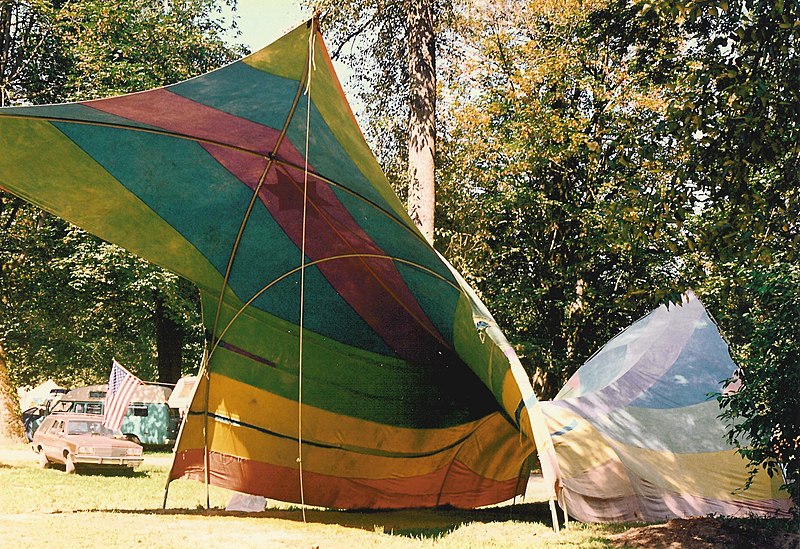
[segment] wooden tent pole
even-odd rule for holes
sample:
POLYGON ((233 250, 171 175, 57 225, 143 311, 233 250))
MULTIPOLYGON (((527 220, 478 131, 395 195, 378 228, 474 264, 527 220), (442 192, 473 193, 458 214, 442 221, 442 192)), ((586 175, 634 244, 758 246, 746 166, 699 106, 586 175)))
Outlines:
POLYGON ((210 478, 209 459, 208 436, 208 412, 210 393, 210 376, 207 362, 205 362, 203 370, 203 375, 206 379, 206 384, 204 398, 204 405, 203 409, 204 415, 204 425, 203 429, 204 445, 204 476, 206 496, 206 510, 210 510, 210 478))

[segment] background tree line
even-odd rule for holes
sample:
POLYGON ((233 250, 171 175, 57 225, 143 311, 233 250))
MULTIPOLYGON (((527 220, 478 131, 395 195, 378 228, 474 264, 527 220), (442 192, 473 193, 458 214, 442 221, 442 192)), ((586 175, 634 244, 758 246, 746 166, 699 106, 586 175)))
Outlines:
MULTIPOLYGON (((437 90, 422 108, 435 115, 436 205, 434 244, 475 286, 518 352, 541 398, 552 397, 575 370, 609 338, 660 303, 674 302, 690 287, 700 296, 720 326, 741 369, 742 390, 720 400, 733 425, 732 439, 745 432, 755 443, 743 451, 757 464, 786 466, 797 499, 800 282, 798 218, 800 95, 798 0, 649 0, 483 1, 353 0, 321 4, 323 28, 332 51, 357 68, 352 86, 364 104, 364 131, 402 198, 408 197, 410 149, 419 107, 419 56, 431 55, 425 89, 437 90)), ((201 342, 194 290, 175 278, 3 194, 2 211, 0 335, 15 383, 38 381, 70 365, 76 381, 102 380, 110 353, 127 353, 145 378, 162 371, 157 333, 179 346, 183 371, 196 365, 201 342)), ((217 2, 115 2, 1 2, 0 22, 13 31, 1 43, 0 90, 5 104, 64 101, 144 89, 201 73, 241 53, 223 43, 217 2)))
MULTIPOLYGON (((1 409, 5 415, 18 385, 34 385, 50 377, 68 387, 106 381, 114 357, 145 380, 173 383, 184 373, 196 371, 202 351, 202 336, 197 289, 178 277, 137 258, 6 193, 0 192, 0 381, 7 396, 1 409)), ((5 106, 75 101, 149 89, 202 74, 242 55, 242 49, 225 44, 221 2, 207 0, 164 2, 157 0, 40 0, 20 1, 4 0, 0 2, 0 103, 5 106)), ((16 422, 1 421, 7 429, 16 422)))

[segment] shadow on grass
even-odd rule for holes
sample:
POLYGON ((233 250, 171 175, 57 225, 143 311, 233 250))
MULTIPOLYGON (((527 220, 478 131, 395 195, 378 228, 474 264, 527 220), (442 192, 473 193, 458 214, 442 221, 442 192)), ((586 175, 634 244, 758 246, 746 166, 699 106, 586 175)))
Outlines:
MULTIPOLYGON (((436 538, 448 533, 465 524, 502 522, 511 521, 550 524, 550 513, 547 503, 528 503, 524 504, 476 509, 459 509, 448 507, 429 509, 373 510, 334 510, 306 509, 306 522, 335 525, 410 537, 436 538)), ((299 507, 290 508, 269 508, 262 512, 250 513, 226 511, 222 509, 185 509, 121 510, 113 512, 136 514, 177 515, 231 516, 257 519, 266 518, 303 522, 303 513, 299 507)))
POLYGON ((147 471, 142 471, 126 469, 110 469, 96 468, 94 469, 84 469, 77 472, 82 476, 95 476, 118 477, 141 478, 147 477, 148 475, 147 471))
MULTIPOLYGON (((148 476, 148 472, 143 470, 133 470, 129 468, 94 466, 79 465, 76 470, 76 474, 82 477, 118 477, 143 478, 148 476)), ((56 463, 51 463, 48 468, 64 472, 66 471, 65 465, 56 463)))

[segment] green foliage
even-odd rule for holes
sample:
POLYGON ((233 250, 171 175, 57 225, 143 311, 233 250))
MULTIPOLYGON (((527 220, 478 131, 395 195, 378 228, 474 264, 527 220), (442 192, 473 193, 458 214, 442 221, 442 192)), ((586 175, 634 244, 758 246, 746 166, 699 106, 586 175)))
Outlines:
POLYGON ((466 42, 480 44, 466 75, 460 70, 450 92, 450 116, 444 142, 447 162, 439 167, 443 173, 439 239, 447 245, 446 254, 477 287, 533 377, 539 396, 553 396, 566 380, 599 346, 658 302, 678 295, 679 268, 674 254, 683 246, 678 223, 657 203, 669 190, 672 158, 653 140, 654 128, 663 121, 664 97, 648 78, 632 78, 627 50, 610 45, 603 22, 614 18, 599 9, 588 12, 576 2, 556 7, 531 6, 519 11, 478 13, 466 42))
MULTIPOLYGON (((244 52, 240 49, 232 49, 226 45, 222 36, 224 31, 220 2, 213 0, 195 0, 187 2, 164 2, 160 0, 116 0, 112 2, 101 0, 85 0, 81 2, 65 4, 56 17, 55 28, 61 47, 61 54, 70 67, 62 93, 74 100, 88 99, 148 89, 183 80, 209 71, 233 60, 244 52)), ((229 0, 225 4, 236 4, 229 0)))
MULTIPOLYGON (((0 240, 0 341, 9 356, 13 381, 18 384, 34 384, 50 377, 68 386, 105 381, 114 356, 142 378, 152 380, 164 377, 156 346, 156 331, 164 318, 176 329, 171 332, 174 345, 182 350, 182 372, 195 371, 200 361, 202 336, 197 289, 187 282, 9 196, 0 192, 0 223, 5 229, 0 240)), ((222 38, 221 3, 213 0, 170 1, 150 0, 87 0, 80 2, 17 1, 0 3, 0 47, 10 55, 0 58, 0 83, 5 99, 15 103, 36 103, 78 100, 143 90, 180 80, 208 71, 239 56, 244 50, 227 46, 222 38)), ((221 2, 235 7, 235 1, 221 2)))
POLYGON ((81 100, 142 90, 185 79, 215 68, 238 57, 245 50, 226 46, 222 34, 226 30, 221 5, 235 7, 235 0, 194 0, 177 2, 156 0, 84 0, 79 2, 38 0, 9 0, 0 3, 0 78, 3 105, 26 103, 50 103, 68 100, 81 100))
POLYGON ((780 464, 786 468, 789 492, 798 504, 797 462, 800 377, 797 355, 798 284, 800 231, 798 226, 800 174, 800 54, 800 4, 796 1, 728 0, 664 1, 641 5, 637 16, 657 27, 676 27, 684 38, 683 46, 675 51, 674 80, 666 119, 661 131, 663 141, 673 144, 679 164, 675 174, 675 188, 687 197, 693 214, 684 227, 696 250, 684 257, 687 275, 695 283, 729 339, 733 356, 741 367, 741 388, 734 394, 720 398, 725 417, 731 420, 728 437, 744 445, 740 451, 754 467, 763 466, 774 475, 780 464))
POLYGON ((80 378, 88 373, 73 363, 76 354, 70 333, 72 329, 70 309, 74 306, 73 300, 61 292, 67 286, 59 273, 48 266, 50 261, 69 253, 61 240, 65 225, 32 208, 17 204, 18 208, 1 219, 6 227, 1 253, 3 270, 0 285, 2 300, 0 304, 0 321, 2 341, 12 365, 11 376, 16 383, 34 383, 51 376, 58 366, 71 367, 66 379, 57 376, 61 382, 71 382, 73 375, 80 378), (39 368, 44 361, 49 367, 39 368))
POLYGON ((740 390, 719 396, 723 417, 731 422, 727 437, 733 442, 742 441, 740 452, 751 463, 753 475, 762 466, 772 475, 784 476, 786 486, 796 505, 800 505, 800 376, 800 342, 796 336, 800 331, 800 265, 779 260, 770 265, 752 269, 740 269, 748 310, 725 321, 736 320, 739 325, 730 329, 743 340, 736 348, 735 358, 741 368, 735 381, 741 382, 740 390))
POLYGON ((53 18, 56 12, 52 2, 45 0, 30 0, 26 1, 0 1, 0 63, 0 106, 6 106, 20 101, 47 102, 53 99, 52 90, 63 82, 63 74, 59 74, 56 57, 52 52, 59 48, 52 30, 53 18))
POLYGON ((10 226, 0 251, 5 270, 0 280, 2 296, 0 303, 0 333, 13 367, 10 373, 17 384, 34 384, 50 377, 67 386, 104 382, 107 378, 111 358, 116 358, 143 379, 158 379, 158 368, 155 341, 155 302, 161 299, 168 314, 184 332, 183 344, 184 372, 193 371, 199 363, 202 337, 197 290, 185 281, 137 258, 117 247, 101 241, 59 220, 26 207, 10 226))
POLYGON ((725 263, 734 260, 767 261, 774 252, 796 250, 800 240, 797 223, 800 206, 798 199, 800 156, 797 146, 800 135, 800 3, 757 0, 662 2, 655 5, 663 25, 670 25, 677 14, 687 42, 681 53, 664 133, 672 140, 683 161, 676 175, 679 184, 690 193, 695 206, 703 209, 703 223, 697 228, 697 243, 707 258, 725 263))

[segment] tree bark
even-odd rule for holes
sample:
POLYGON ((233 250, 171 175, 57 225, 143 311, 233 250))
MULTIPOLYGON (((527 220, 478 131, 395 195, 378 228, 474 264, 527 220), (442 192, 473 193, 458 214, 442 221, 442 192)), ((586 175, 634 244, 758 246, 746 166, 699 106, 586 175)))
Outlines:
POLYGON ((0 345, 0 441, 6 443, 10 442, 15 443, 25 442, 24 428, 22 422, 18 395, 15 387, 12 385, 8 370, 6 358, 2 345, 0 345))
POLYGON ((161 297, 157 297, 155 307, 155 318, 158 374, 158 383, 164 383, 175 384, 181 377, 183 334, 181 327, 166 315, 161 297))
POLYGON ((434 168, 435 140, 436 75, 435 68, 435 40, 433 7, 429 0, 410 0, 407 18, 408 40, 408 64, 410 80, 410 97, 408 159, 409 163, 408 174, 409 179, 408 206, 409 215, 428 241, 432 244, 434 240, 435 180, 434 168))

